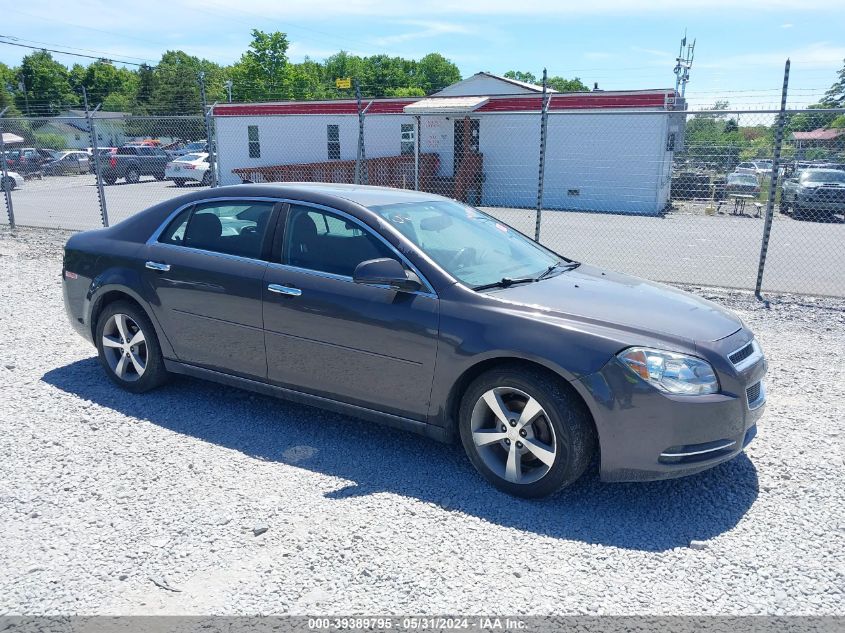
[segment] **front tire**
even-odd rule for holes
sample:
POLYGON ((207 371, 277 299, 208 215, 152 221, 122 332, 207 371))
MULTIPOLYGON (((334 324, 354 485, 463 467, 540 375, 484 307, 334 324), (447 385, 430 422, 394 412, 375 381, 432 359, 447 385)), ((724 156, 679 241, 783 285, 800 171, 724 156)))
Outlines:
POLYGON ((148 317, 138 306, 127 301, 117 301, 106 306, 98 318, 95 334, 99 361, 111 380, 123 389, 135 393, 141 393, 159 386, 167 380, 168 374, 166 370, 154 327, 148 317))
POLYGON ((135 167, 131 167, 127 169, 124 179, 127 184, 132 184, 140 182, 140 173, 135 167))
POLYGON ((587 468, 596 450, 597 440, 591 417, 584 403, 561 379, 537 370, 504 368, 486 372, 471 383, 462 399, 459 416, 459 429, 463 447, 476 470, 497 488, 511 495, 530 498, 547 496, 576 481, 587 468))

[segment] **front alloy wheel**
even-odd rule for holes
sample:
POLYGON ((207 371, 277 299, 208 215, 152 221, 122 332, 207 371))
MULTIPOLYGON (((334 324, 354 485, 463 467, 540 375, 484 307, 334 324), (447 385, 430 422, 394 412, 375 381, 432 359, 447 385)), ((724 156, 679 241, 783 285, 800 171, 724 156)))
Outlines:
POLYGON ((544 370, 520 366, 504 366, 489 371, 476 378, 465 391, 460 406, 458 423, 462 444, 472 464, 490 483, 507 493, 523 497, 542 497, 553 493, 578 479, 587 467, 596 451, 596 435, 591 416, 583 401, 562 378, 544 370))
POLYGON ((487 391, 478 400, 472 412, 471 423, 473 442, 480 458, 488 468, 498 476, 514 484, 529 484, 537 481, 547 474, 556 461, 556 444, 554 430, 544 410, 537 400, 521 390, 509 387, 497 387, 487 391))

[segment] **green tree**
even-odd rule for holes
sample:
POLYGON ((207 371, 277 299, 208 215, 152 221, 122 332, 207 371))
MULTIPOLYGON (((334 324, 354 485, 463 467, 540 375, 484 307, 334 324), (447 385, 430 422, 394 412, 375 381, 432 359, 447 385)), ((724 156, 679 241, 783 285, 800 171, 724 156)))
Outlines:
POLYGON ((837 79, 831 87, 826 93, 822 102, 825 107, 831 107, 836 108, 845 107, 845 60, 843 60, 843 66, 837 73, 837 79))
POLYGON ((582 82, 578 76, 572 79, 568 79, 558 76, 548 77, 547 82, 550 87, 559 92, 589 92, 589 87, 582 82))
POLYGON ((19 109, 26 109, 28 100, 30 113, 48 116, 53 116, 57 114, 68 106, 78 106, 79 100, 72 90, 69 79, 69 72, 67 68, 54 60, 49 52, 41 50, 24 57, 19 72, 19 80, 23 82, 26 95, 22 90, 16 93, 16 102, 19 109))
POLYGON ((520 71, 509 70, 502 75, 507 78, 527 83, 532 84, 538 85, 538 79, 533 73, 520 71))
POLYGON ((438 53, 430 53, 418 61, 414 70, 413 86, 422 90, 424 94, 431 94, 461 80, 460 72, 456 65, 438 53))
POLYGON ((286 67, 288 63, 287 51, 289 46, 286 34, 280 32, 266 33, 255 28, 252 32, 252 41, 249 48, 232 68, 233 89, 239 100, 252 101, 263 101, 282 98, 286 96, 284 88, 286 67))
POLYGON ((19 116, 20 112, 14 102, 14 93, 16 82, 17 71, 0 62, 0 112, 8 107, 4 116, 9 117, 19 116))
MULTIPOLYGON (((559 92, 584 92, 589 91, 589 87, 582 82, 578 76, 572 79, 568 79, 558 76, 547 77, 547 85, 551 88, 559 92)), ((539 78, 530 72, 516 71, 511 70, 504 73, 504 77, 531 84, 538 85, 542 85, 542 77, 539 78)))

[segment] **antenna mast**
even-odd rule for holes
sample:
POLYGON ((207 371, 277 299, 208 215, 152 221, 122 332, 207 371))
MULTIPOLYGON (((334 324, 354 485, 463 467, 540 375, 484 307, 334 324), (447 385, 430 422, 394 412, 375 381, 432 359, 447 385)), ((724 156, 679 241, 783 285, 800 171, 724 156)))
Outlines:
POLYGON ((680 45, 679 54, 676 60, 676 65, 673 72, 676 76, 676 83, 675 90, 682 99, 685 94, 685 87, 689 80, 689 71, 693 63, 696 40, 694 39, 692 43, 688 45, 687 40, 686 30, 680 45))

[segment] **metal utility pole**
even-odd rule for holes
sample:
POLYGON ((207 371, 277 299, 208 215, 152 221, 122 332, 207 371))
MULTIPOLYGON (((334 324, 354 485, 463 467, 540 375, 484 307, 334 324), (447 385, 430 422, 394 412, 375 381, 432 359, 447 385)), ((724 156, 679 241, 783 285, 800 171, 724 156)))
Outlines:
POLYGON ((541 222, 541 212, 543 203, 545 160, 547 130, 548 110, 550 98, 550 94, 547 88, 547 71, 544 67, 543 74, 543 85, 541 116, 540 143, 538 185, 535 226, 535 241, 539 242, 540 238, 541 222))
POLYGON ((696 40, 694 39, 691 45, 687 45, 686 31, 681 43, 679 52, 674 70, 674 74, 676 74, 676 82, 675 91, 682 99, 685 94, 685 87, 689 80, 689 71, 692 65, 694 57, 694 51, 696 40))
POLYGON ((208 149, 209 157, 209 167, 211 174, 211 188, 217 187, 216 155, 216 149, 212 133, 212 129, 211 116, 214 106, 208 107, 206 98, 205 77, 205 71, 200 71, 198 75, 200 88, 202 107, 204 115, 208 149))
POLYGON ((359 122, 358 143, 355 167, 354 180, 354 184, 368 184, 368 177, 369 173, 366 167, 366 154, 364 128, 364 123, 366 114, 373 102, 372 98, 367 106, 362 109, 362 100, 359 81, 355 78, 355 89, 359 122))
POLYGON ((226 80, 225 84, 227 92, 228 102, 228 103, 232 103, 232 94, 233 82, 230 78, 229 80, 226 80))
POLYGON ((13 205, 11 195, 11 185, 8 173, 7 164, 5 156, 5 140, 3 131, 4 127, 2 118, 10 107, 5 107, 0 113, 0 162, 2 165, 2 182, 1 182, 4 193, 10 227, 11 229, 15 229, 15 223, 13 205))
POLYGON ((420 142, 421 120, 421 116, 416 114, 415 119, 414 153, 415 177, 415 190, 419 191, 420 187, 420 142))
POLYGON ((786 106, 790 66, 790 61, 788 58, 785 64, 780 111, 778 115, 773 153, 773 162, 769 186, 769 192, 766 209, 766 213, 755 290, 755 296, 762 301, 761 290, 773 216, 774 202, 777 189, 784 127, 786 123, 786 106))
POLYGON ((18 85, 20 90, 24 93, 25 101, 25 106, 27 117, 31 116, 30 115, 30 111, 28 99, 28 95, 25 81, 22 76, 18 85))
MULTIPOLYGON (((97 144, 97 135, 92 114, 89 110, 89 103, 86 89, 83 85, 82 89, 84 100, 85 114, 88 127, 89 136, 93 158, 98 196, 103 227, 109 227, 109 222, 106 199, 105 197, 100 165, 100 157, 97 144)), ((100 104, 94 109, 94 113, 99 110, 100 104)))

